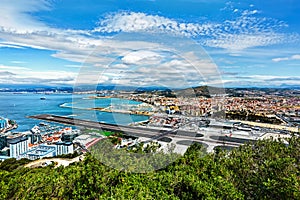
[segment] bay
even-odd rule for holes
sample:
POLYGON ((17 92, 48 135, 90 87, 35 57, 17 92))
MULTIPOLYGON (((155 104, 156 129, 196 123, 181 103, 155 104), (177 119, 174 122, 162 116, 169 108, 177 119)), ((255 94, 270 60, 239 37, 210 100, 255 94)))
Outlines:
POLYGON ((18 123, 18 128, 13 131, 26 131, 30 129, 41 121, 28 118, 26 116, 42 114, 50 114, 64 116, 71 116, 75 118, 102 122, 112 124, 126 125, 133 122, 145 121, 149 118, 146 116, 117 113, 104 112, 92 110, 88 110, 87 108, 102 107, 107 107, 111 105, 115 106, 133 105, 137 105, 142 102, 138 102, 124 99, 113 98, 93 99, 86 98, 91 95, 56 94, 50 94, 48 95, 32 93, 19 94, 9 93, 0 93, 0 116, 14 120, 18 123), (71 107, 61 107, 61 105, 68 105, 71 107), (45 97, 45 100, 41 100, 40 97, 45 97))

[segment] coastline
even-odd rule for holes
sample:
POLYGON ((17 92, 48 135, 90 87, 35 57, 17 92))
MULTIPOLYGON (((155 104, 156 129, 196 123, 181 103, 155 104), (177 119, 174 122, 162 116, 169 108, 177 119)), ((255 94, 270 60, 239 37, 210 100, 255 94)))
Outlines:
POLYGON ((125 114, 136 115, 151 116, 155 113, 154 112, 144 111, 140 111, 124 110, 116 109, 112 109, 109 107, 104 108, 100 107, 96 107, 94 108, 88 108, 88 110, 95 110, 104 112, 119 113, 125 114))
MULTIPOLYGON (((151 116, 155 113, 153 111, 149 111, 152 110, 153 110, 153 106, 152 105, 145 102, 135 101, 137 100, 125 99, 128 100, 137 102, 141 103, 139 104, 127 105, 126 107, 127 109, 114 108, 112 105, 105 107, 94 107, 86 108, 74 107, 73 105, 77 103, 75 102, 66 102, 60 105, 58 107, 75 109, 86 110, 93 110, 103 112, 117 113, 134 115, 147 116, 151 116), (148 112, 147 110, 143 110, 143 108, 145 108, 150 109, 148 112)), ((104 99, 115 98, 117 97, 106 96, 102 97, 93 96, 91 96, 87 98, 82 98, 85 99, 104 99)), ((117 107, 125 107, 121 105, 117 107)), ((121 99, 123 98, 118 98, 121 99)))

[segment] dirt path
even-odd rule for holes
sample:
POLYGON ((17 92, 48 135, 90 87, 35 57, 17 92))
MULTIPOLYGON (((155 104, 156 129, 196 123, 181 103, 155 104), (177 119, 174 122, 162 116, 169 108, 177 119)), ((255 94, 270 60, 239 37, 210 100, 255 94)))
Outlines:
POLYGON ((59 158, 55 158, 43 159, 33 161, 25 165, 25 167, 29 168, 33 168, 41 166, 43 166, 43 163, 52 162, 54 162, 58 164, 54 167, 56 168, 60 166, 64 166, 65 167, 71 164, 71 163, 78 162, 84 159, 84 155, 81 155, 72 159, 59 158))

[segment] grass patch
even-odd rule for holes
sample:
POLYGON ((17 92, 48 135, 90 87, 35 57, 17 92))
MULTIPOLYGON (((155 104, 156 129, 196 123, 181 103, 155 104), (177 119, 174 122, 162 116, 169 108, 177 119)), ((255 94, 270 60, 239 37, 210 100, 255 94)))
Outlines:
POLYGON ((85 128, 84 133, 97 133, 105 136, 109 136, 115 134, 115 132, 101 130, 93 129, 86 129, 85 128))

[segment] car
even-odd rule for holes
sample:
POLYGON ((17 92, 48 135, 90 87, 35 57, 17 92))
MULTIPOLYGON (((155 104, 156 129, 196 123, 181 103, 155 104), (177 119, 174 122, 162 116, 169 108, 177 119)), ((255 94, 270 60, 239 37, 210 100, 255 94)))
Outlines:
POLYGON ((53 161, 46 161, 42 163, 42 166, 45 167, 50 165, 53 164, 53 161))

